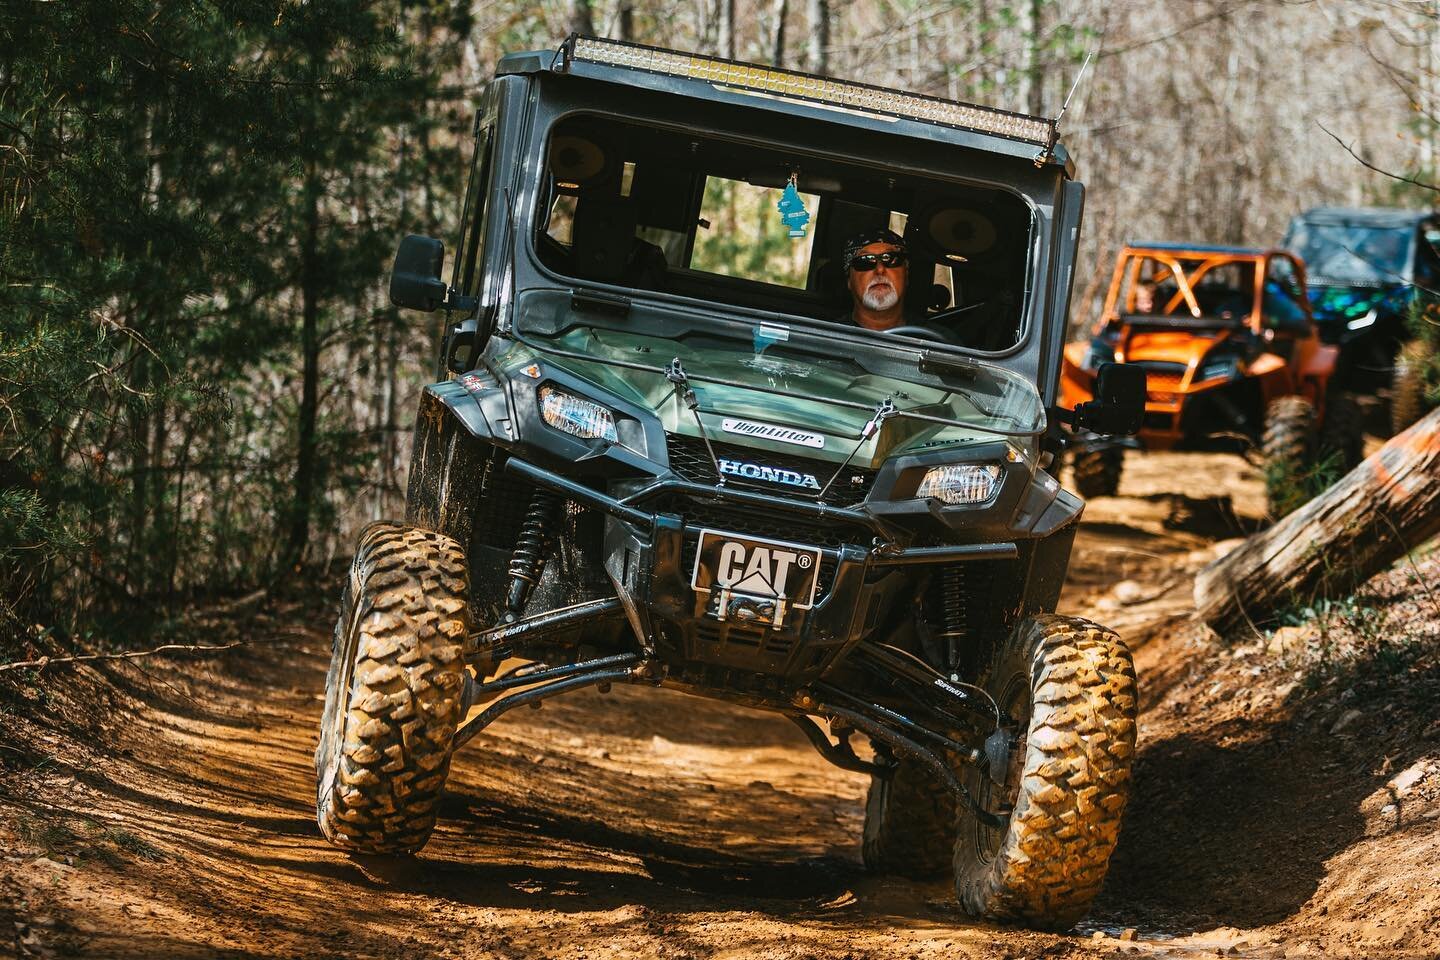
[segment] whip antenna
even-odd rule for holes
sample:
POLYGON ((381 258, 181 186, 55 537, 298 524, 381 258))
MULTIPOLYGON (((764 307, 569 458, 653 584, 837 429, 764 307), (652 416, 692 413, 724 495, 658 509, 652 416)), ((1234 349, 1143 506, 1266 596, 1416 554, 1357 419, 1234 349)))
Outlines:
POLYGON ((1052 125, 1056 128, 1068 109, 1070 103, 1078 88, 1093 57, 1094 51, 1090 50, 1087 54, 1085 59, 1059 112, 1053 120, 1052 125))

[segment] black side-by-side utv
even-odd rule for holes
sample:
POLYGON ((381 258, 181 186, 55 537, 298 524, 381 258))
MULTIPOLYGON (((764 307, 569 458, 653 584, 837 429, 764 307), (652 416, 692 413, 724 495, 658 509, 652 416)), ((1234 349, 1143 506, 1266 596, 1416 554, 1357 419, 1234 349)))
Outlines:
POLYGON ((1060 928, 1082 917, 1105 875, 1128 792, 1136 722, 1135 673, 1126 646, 1104 626, 1054 613, 1083 503, 1045 469, 1061 445, 1061 421, 1100 434, 1134 433, 1144 401, 1144 373, 1116 363, 1099 372, 1094 399, 1069 412, 1054 407, 1084 192, 1052 121, 853 83, 622 43, 572 37, 558 51, 507 56, 480 102, 460 239, 445 281, 441 243, 414 235, 401 242, 390 289, 395 304, 445 314, 437 374, 420 402, 405 518, 365 530, 344 588, 316 765, 318 823, 333 843, 359 853, 413 853, 429 840, 453 752, 510 709, 572 690, 625 682, 666 686, 785 715, 837 766, 871 775, 862 854, 870 868, 918 875, 953 870, 960 902, 973 914, 1060 928), (876 333, 852 324, 842 249, 848 236, 887 227, 903 237, 909 290, 904 324, 876 333))

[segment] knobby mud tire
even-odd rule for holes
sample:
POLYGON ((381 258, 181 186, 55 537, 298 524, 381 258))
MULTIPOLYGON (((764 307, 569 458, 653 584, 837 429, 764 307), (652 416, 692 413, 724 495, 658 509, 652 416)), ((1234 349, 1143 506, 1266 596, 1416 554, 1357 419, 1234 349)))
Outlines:
POLYGON ((1262 445, 1267 507, 1272 518, 1278 520, 1301 505, 1309 499, 1315 447, 1315 410, 1310 401, 1300 395, 1290 395, 1274 399, 1267 407, 1262 445))
POLYGON ((448 774, 453 738, 461 716, 465 642, 470 629, 466 557, 460 545, 448 536, 401 524, 382 521, 365 528, 344 589, 327 684, 327 698, 316 755, 318 824, 326 838, 339 847, 361 854, 404 854, 421 850, 434 830, 438 802, 448 774))
POLYGON ((862 842, 862 859, 871 872, 918 878, 942 876, 950 866, 955 821, 955 800, 932 772, 914 761, 901 760, 889 778, 873 777, 867 794, 862 842))
POLYGON ((1335 479, 1357 466, 1363 460, 1364 438, 1364 422, 1362 410, 1354 395, 1347 391, 1332 390, 1327 398, 1324 419, 1319 436, 1320 457, 1336 475, 1335 479))
POLYGON ((1101 496, 1115 496, 1118 492, 1124 459, 1124 449, 1118 446, 1097 450, 1083 450, 1076 452, 1072 462, 1073 481, 1076 491, 1085 499, 1101 496))
POLYGON ((1100 625, 1075 617, 1040 615, 1021 621, 998 652, 983 681, 984 688, 1021 724, 1021 736, 1004 787, 994 784, 986 772, 969 766, 963 774, 971 791, 988 810, 1007 800, 1014 808, 1004 829, 987 827, 961 806, 954 859, 956 889, 962 908, 974 916, 1063 931, 1082 918, 1101 888, 1118 835, 1129 792, 1137 717, 1136 678, 1131 654, 1117 635, 1100 625))
POLYGON ((1402 346, 1396 357, 1392 377, 1389 403, 1392 433, 1398 434, 1420 419, 1426 411, 1426 387, 1424 375, 1429 358, 1429 350, 1426 344, 1420 341, 1413 341, 1402 346))

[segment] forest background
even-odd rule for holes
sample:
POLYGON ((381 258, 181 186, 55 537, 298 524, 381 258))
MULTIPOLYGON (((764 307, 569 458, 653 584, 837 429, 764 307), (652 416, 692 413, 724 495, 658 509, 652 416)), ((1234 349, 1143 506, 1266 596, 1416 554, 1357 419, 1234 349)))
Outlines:
POLYGON ((1117 245, 1127 238, 1277 244, 1294 212, 1321 204, 1432 206, 1440 145, 1440 4, 1398 0, 849 0, 626 0, 457 4, 415 0, 9 0, 0 15, 0 656, 161 640, 185 605, 290 584, 332 589, 309 572, 347 555, 357 529, 373 518, 401 515, 414 399, 433 369, 434 319, 398 313, 385 299, 385 274, 396 239, 409 232, 453 237, 473 105, 502 52, 553 47, 572 30, 780 65, 1046 115, 1058 113, 1087 53, 1093 58, 1061 125, 1089 191, 1074 318, 1090 315, 1117 245))

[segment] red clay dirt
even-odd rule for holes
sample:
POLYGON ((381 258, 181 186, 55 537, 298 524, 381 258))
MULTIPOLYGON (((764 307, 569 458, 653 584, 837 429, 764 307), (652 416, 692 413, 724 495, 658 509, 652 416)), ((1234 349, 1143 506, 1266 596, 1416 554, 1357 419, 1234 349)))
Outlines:
POLYGON ((196 618, 197 641, 243 630, 260 642, 204 660, 176 658, 81 670, 55 667, 12 684, 0 725, 0 938, 21 957, 249 957, 734 958, 1296 957, 1440 957, 1440 637, 1440 558, 1431 554, 1382 578, 1311 626, 1219 644, 1189 617, 1192 574, 1257 520, 1264 499, 1256 473, 1237 457, 1160 455, 1131 459, 1121 495, 1090 503, 1062 607, 1118 627, 1135 648, 1143 699, 1135 791, 1108 883, 1089 920, 1064 937, 974 924, 956 910, 949 887, 866 875, 857 852, 866 778, 829 767, 786 720, 657 689, 590 690, 509 715, 459 754, 434 840, 414 861, 352 859, 324 843, 314 823, 312 753, 322 700, 333 602, 278 606, 253 618, 196 618))

